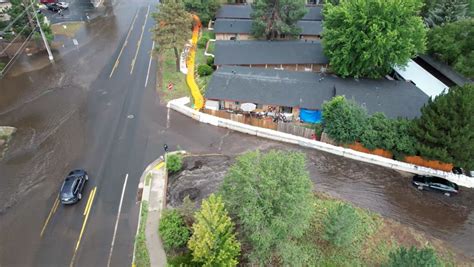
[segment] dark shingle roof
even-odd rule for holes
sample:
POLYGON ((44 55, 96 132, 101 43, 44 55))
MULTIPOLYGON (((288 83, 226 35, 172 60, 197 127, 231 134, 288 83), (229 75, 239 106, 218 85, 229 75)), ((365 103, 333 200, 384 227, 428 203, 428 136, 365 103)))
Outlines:
MULTIPOLYGON (((252 20, 246 19, 216 19, 214 26, 214 33, 241 33, 250 34, 252 26, 252 20)), ((303 21, 299 21, 297 25, 302 29, 302 34, 307 35, 320 35, 322 31, 322 21, 305 21, 301 20, 303 21)))
POLYGON ((401 81, 354 79, 344 79, 331 75, 306 72, 292 72, 267 69, 230 66, 223 66, 216 71, 211 79, 206 92, 206 99, 237 101, 263 104, 296 107, 311 109, 321 109, 323 102, 331 99, 335 95, 344 95, 348 99, 353 99, 367 109, 370 114, 377 112, 383 112, 389 117, 394 118, 401 117, 412 118, 420 115, 420 109, 428 100, 428 96, 411 83, 401 81))
MULTIPOLYGON (((222 5, 218 11, 216 15, 217 19, 221 18, 236 19, 250 19, 251 17, 252 8, 251 5, 222 5)), ((322 20, 322 7, 318 6, 307 6, 308 11, 306 15, 301 20, 322 20)))
POLYGON ((328 60, 323 51, 322 46, 320 41, 304 41, 300 40, 292 41, 238 41, 216 41, 214 53, 216 65, 236 65, 259 64, 327 64, 328 60))
POLYGON ((450 66, 441 62, 430 56, 426 55, 420 55, 419 57, 425 62, 432 67, 438 71, 447 78, 455 84, 459 86, 462 86, 467 83, 471 83, 474 81, 472 81, 453 70, 450 66))
POLYGON ((251 19, 250 15, 252 11, 251 5, 222 5, 217 12, 216 17, 217 18, 224 18, 243 19, 251 19))

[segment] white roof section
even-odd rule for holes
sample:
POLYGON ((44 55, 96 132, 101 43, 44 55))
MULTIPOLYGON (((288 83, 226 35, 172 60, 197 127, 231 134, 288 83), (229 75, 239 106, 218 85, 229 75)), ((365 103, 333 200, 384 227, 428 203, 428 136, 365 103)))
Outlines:
POLYGON ((394 67, 394 69, 401 77, 407 81, 411 81, 421 90, 427 95, 434 98, 440 94, 445 90, 447 91, 450 88, 435 77, 430 73, 417 64, 417 63, 410 59, 405 68, 394 67))

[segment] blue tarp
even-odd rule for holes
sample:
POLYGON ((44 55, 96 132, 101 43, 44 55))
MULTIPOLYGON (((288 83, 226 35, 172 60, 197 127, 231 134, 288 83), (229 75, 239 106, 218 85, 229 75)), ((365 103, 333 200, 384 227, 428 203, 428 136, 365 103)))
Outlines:
POLYGON ((300 110, 300 120, 307 123, 320 123, 322 119, 322 114, 320 110, 301 109, 300 110))

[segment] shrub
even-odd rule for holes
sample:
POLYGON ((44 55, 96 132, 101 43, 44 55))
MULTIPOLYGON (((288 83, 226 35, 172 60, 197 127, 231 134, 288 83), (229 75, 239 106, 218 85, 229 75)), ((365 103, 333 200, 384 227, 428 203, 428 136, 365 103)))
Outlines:
POLYGON ((186 226, 184 220, 177 210, 165 210, 162 215, 159 226, 159 233, 164 245, 165 249, 169 250, 176 249, 184 247, 188 241, 190 237, 190 230, 186 226))
POLYGON ((391 152, 393 153, 395 159, 399 160, 403 158, 408 155, 415 155, 417 151, 416 150, 416 138, 412 135, 411 130, 413 126, 413 121, 405 119, 398 119, 393 121, 393 129, 395 133, 395 141, 394 146, 391 152))
POLYGON ((392 151, 395 144, 397 142, 396 137, 393 120, 389 119, 382 113, 376 113, 367 120, 366 128, 360 137, 361 143, 367 148, 372 150, 377 148, 381 148, 387 150, 392 151))
POLYGON ((206 64, 212 67, 214 64, 214 57, 208 57, 206 61, 206 64))
POLYGON ((197 44, 198 48, 205 48, 208 41, 209 41, 209 37, 204 35, 198 40, 197 44))
POLYGON ((353 101, 348 101, 342 96, 336 96, 331 101, 323 103, 323 120, 325 128, 325 132, 335 141, 342 144, 352 144, 361 136, 364 131, 367 118, 367 111, 353 101))
POLYGON ((357 238, 356 234, 360 223, 360 219, 353 207, 347 204, 338 204, 338 205, 330 209, 324 221, 324 229, 323 239, 338 247, 346 247, 350 245, 357 238))
POLYGON ((394 251, 389 254, 389 259, 387 267, 405 267, 405 266, 409 267, 422 266, 431 267, 442 266, 440 261, 434 250, 430 248, 417 249, 417 248, 412 246, 411 248, 407 249, 405 247, 401 247, 394 251))
POLYGON ((178 154, 170 154, 172 155, 168 155, 167 158, 166 166, 169 173, 174 173, 180 171, 182 167, 182 156, 178 154))
POLYGON ((199 65, 197 71, 198 71, 198 75, 202 77, 205 76, 207 76, 213 73, 213 68, 211 66, 207 65, 199 65))
POLYGON ((3 71, 4 67, 5 69, 6 64, 7 63, 0 62, 0 72, 3 71))

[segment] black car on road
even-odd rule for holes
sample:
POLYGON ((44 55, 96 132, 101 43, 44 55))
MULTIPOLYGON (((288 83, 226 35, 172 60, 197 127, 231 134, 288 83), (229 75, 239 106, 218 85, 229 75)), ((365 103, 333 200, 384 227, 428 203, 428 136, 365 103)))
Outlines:
POLYGON ((420 190, 429 189, 430 189, 442 192, 447 196, 449 196, 452 194, 456 194, 460 191, 458 185, 447 180, 442 178, 431 176, 415 175, 412 180, 412 184, 420 190))
POLYGON ((77 169, 79 170, 74 170, 69 173, 63 183, 60 190, 60 200, 62 204, 73 204, 79 201, 82 197, 82 193, 84 189, 85 185, 89 178, 87 173, 85 170, 77 169))

